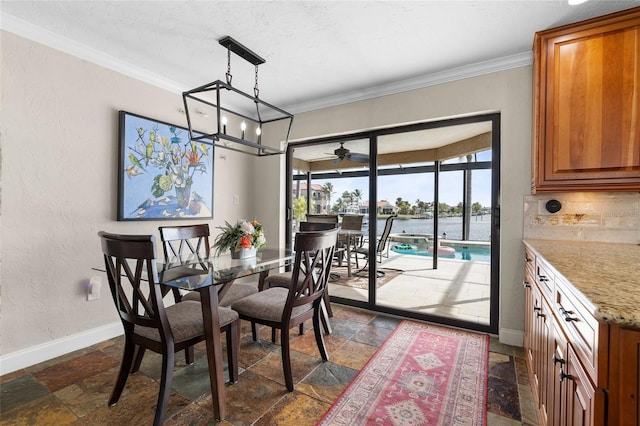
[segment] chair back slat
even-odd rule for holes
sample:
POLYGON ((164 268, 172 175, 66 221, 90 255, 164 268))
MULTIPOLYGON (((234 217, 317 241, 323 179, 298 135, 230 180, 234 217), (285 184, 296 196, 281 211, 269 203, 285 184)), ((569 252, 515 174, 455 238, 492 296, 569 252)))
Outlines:
POLYGON ((98 233, 101 241, 108 281, 117 311, 125 328, 134 328, 136 325, 158 329, 161 339, 167 340, 172 337, 162 298, 162 291, 158 282, 155 255, 155 237, 151 235, 125 235, 111 234, 102 231, 98 233))
POLYGON ((294 249, 296 253, 291 282, 296 284, 290 289, 283 315, 290 316, 294 307, 314 303, 320 303, 320 299, 323 295, 328 281, 337 238, 338 230, 334 230, 297 233, 295 237, 294 249))
POLYGON ((166 226, 158 228, 160 233, 165 261, 169 261, 173 258, 180 258, 191 254, 209 257, 210 253, 210 246, 209 242, 210 232, 208 224, 199 224, 195 225, 175 226, 166 226))

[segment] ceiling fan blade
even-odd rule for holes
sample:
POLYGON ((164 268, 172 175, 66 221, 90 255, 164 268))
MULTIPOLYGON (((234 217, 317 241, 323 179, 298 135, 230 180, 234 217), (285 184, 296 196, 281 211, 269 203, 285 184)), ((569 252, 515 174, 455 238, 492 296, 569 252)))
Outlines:
POLYGON ((362 163, 368 163, 369 161, 369 157, 367 154, 357 153, 351 153, 347 154, 347 157, 350 161, 362 163))
POLYGON ((345 158, 343 157, 339 157, 335 159, 334 159, 331 164, 334 165, 338 164, 345 158))

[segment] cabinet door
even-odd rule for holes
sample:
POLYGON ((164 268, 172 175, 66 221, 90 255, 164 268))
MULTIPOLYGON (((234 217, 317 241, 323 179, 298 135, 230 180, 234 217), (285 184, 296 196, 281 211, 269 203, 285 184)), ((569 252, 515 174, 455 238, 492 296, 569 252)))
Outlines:
POLYGON ((549 413, 549 424, 554 425, 563 425, 567 424, 566 401, 567 397, 566 390, 566 380, 561 380, 562 374, 566 371, 567 361, 567 338, 557 324, 554 321, 552 339, 553 349, 553 353, 551 361, 553 365, 549 385, 551 397, 553 404, 552 409, 549 413))
POLYGON ((534 319, 534 313, 533 309, 534 305, 532 293, 532 288, 534 281, 532 273, 526 268, 525 271, 525 277, 523 283, 525 298, 525 310, 524 341, 524 345, 526 357, 529 363, 531 363, 533 346, 532 339, 532 327, 534 319))
POLYGON ((609 420, 610 424, 629 425, 640 425, 640 330, 627 329, 617 326, 611 328, 611 351, 609 360, 611 372, 611 379, 609 420))
POLYGON ((541 424, 552 424, 550 418, 553 407, 553 387, 551 383, 553 372, 553 367, 551 361, 553 353, 553 319, 551 310, 543 297, 541 306, 542 308, 537 314, 537 318, 541 332, 540 353, 539 352, 540 360, 541 374, 540 419, 541 424))
POLYGON ((595 390, 571 345, 567 345, 567 357, 566 372, 561 376, 561 380, 566 381, 566 422, 563 424, 577 426, 586 426, 593 425, 595 390))
POLYGON ((640 82, 637 77, 640 72, 640 9, 635 7, 634 12, 615 15, 615 19, 603 20, 599 25, 591 24, 547 31, 537 38, 535 44, 536 100, 534 170, 534 191, 571 190, 605 190, 609 189, 636 190, 640 188, 640 82))
POLYGON ((541 426, 548 424, 549 408, 551 405, 549 389, 549 379, 551 372, 551 355, 552 351, 551 338, 551 325, 552 321, 551 312, 538 286, 534 285, 532 289, 533 308, 532 329, 533 333, 531 337, 533 346, 532 357, 533 385, 536 395, 538 403, 538 419, 541 426))

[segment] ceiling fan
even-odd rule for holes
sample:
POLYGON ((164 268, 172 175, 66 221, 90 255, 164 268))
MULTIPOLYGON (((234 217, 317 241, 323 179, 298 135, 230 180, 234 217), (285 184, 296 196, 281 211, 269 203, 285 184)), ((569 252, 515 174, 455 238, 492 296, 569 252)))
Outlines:
POLYGON ((344 143, 340 143, 340 147, 335 150, 333 154, 338 157, 332 161, 332 164, 337 164, 346 159, 353 162, 364 163, 369 163, 369 157, 367 154, 357 153, 351 153, 349 149, 343 147, 344 143))

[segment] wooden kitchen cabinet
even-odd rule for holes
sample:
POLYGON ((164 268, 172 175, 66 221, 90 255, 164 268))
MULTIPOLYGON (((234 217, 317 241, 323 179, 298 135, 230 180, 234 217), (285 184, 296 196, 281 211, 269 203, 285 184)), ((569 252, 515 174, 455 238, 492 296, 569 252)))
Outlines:
POLYGON ((550 381, 549 390, 553 402, 552 406, 552 410, 549 414, 547 424, 554 425, 567 424, 566 420, 567 416, 567 380, 559 380, 566 372, 568 340, 560 328, 558 324, 554 323, 553 327, 552 344, 552 360, 553 370, 552 375, 554 379, 550 381))
POLYGON ((602 190, 640 191, 640 66, 640 6, 617 13, 536 33, 534 40, 534 139, 533 147, 532 188, 533 193, 549 191, 583 191, 602 190))
POLYGON ((549 263, 532 248, 525 246, 525 277, 523 284, 525 291, 525 351, 532 389, 540 425, 583 425, 640 426, 640 404, 639 400, 640 380, 640 329, 615 323, 607 323, 595 320, 596 307, 588 300, 549 263))
POLYGON ((616 326, 611 329, 611 344, 616 350, 611 353, 611 382, 609 395, 611 400, 610 420, 612 424, 636 426, 640 425, 640 385, 639 381, 640 373, 640 330, 616 326))
POLYGON ((560 403, 566 407, 564 411, 565 417, 561 419, 563 425, 593 425, 595 413, 595 389, 575 352, 569 343, 567 347, 566 372, 562 372, 558 380, 566 383, 565 400, 560 403))

